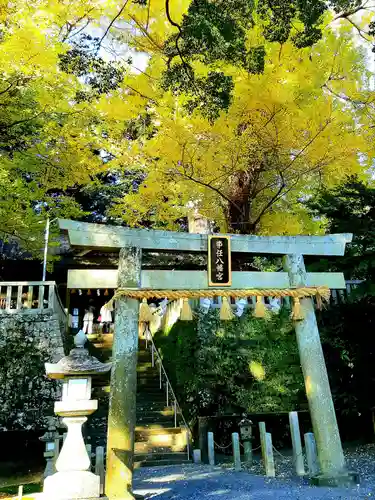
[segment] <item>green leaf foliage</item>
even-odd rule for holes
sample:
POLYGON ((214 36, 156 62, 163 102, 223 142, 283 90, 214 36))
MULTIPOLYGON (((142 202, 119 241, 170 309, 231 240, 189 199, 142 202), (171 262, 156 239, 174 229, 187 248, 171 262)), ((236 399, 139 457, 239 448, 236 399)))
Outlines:
POLYGON ((353 242, 348 245, 344 256, 334 260, 321 260, 310 266, 312 270, 321 270, 344 271, 346 279, 360 279, 367 280, 365 288, 369 291, 375 277, 375 188, 356 177, 350 176, 345 183, 332 190, 324 189, 312 200, 306 203, 316 218, 323 218, 327 220, 327 230, 332 233, 353 233, 353 242))
MULTIPOLYGON (((371 43, 374 32, 374 21, 371 21, 365 30, 354 23, 357 18, 353 17, 360 12, 371 11, 373 6, 362 0, 260 0, 256 2, 252 0, 192 0, 179 25, 170 17, 170 1, 166 0, 167 16, 170 23, 179 31, 168 38, 164 46, 164 52, 168 59, 168 67, 164 76, 164 84, 169 88, 176 88, 176 57, 188 71, 178 74, 180 81, 179 91, 186 91, 189 87, 188 94, 195 95, 198 91, 204 100, 206 76, 200 79, 200 86, 196 79, 191 65, 198 61, 209 67, 225 63, 232 64, 251 73, 263 73, 266 60, 266 52, 262 46, 251 46, 248 37, 248 32, 252 27, 257 26, 265 42, 284 44, 290 39, 298 49, 314 46, 322 37, 324 29, 329 25, 326 14, 333 11, 337 18, 354 25, 362 38, 371 43)), ((226 103, 231 101, 232 89, 228 85, 225 90, 227 97, 217 102, 216 116, 221 109, 227 109, 226 103)))
POLYGON ((358 414, 375 407, 375 373, 374 369, 375 361, 374 325, 375 311, 375 300, 373 296, 366 296, 353 301, 339 304, 319 314, 319 326, 335 407, 341 413, 358 414))
POLYGON ((249 311, 241 318, 236 318, 228 322, 221 322, 217 310, 211 310, 206 314, 200 311, 196 320, 192 322, 179 321, 167 332, 157 334, 156 340, 164 359, 166 368, 178 395, 180 403, 186 415, 191 418, 196 416, 248 412, 290 411, 299 408, 305 404, 303 381, 293 327, 285 310, 267 320, 253 318, 249 311))

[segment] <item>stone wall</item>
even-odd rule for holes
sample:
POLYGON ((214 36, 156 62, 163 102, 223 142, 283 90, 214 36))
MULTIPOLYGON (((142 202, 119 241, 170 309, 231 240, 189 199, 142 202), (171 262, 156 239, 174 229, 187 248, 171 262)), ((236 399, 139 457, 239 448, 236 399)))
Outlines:
POLYGON ((0 312, 0 347, 1 345, 1 339, 8 336, 8 332, 17 331, 25 329, 30 337, 34 339, 37 344, 45 350, 49 352, 51 362, 58 362, 64 355, 64 338, 59 321, 58 315, 53 313, 51 309, 38 312, 31 311, 26 313, 24 309, 22 312, 10 313, 0 312))
POLYGON ((64 338, 60 330, 59 320, 57 315, 50 310, 43 311, 27 311, 11 313, 0 312, 0 431, 8 431, 37 430, 45 428, 47 416, 53 416, 53 409, 54 401, 60 398, 61 383, 48 379, 45 374, 44 362, 58 362, 64 355, 64 338))

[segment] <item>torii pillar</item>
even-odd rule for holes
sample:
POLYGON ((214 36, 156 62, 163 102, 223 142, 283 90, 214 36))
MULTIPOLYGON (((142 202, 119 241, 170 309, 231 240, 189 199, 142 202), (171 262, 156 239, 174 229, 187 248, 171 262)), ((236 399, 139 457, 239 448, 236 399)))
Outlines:
MULTIPOLYGON (((306 391, 317 448, 321 471, 321 474, 312 479, 316 485, 338 486, 358 482, 358 474, 350 473, 346 470, 345 461, 330 388, 328 376, 317 324, 313 302, 311 298, 305 298, 300 300, 304 319, 295 323, 295 328, 301 365, 303 373, 306 391)), ((302 287, 307 286, 307 276, 303 256, 299 254, 293 254, 284 256, 284 269, 288 272, 291 287, 302 287)))
MULTIPOLYGON (((111 500, 131 500, 135 498, 132 492, 133 458, 136 417, 137 365, 139 316, 139 300, 121 297, 116 300, 116 310, 115 329, 112 356, 111 388, 109 405, 105 491, 106 496, 111 500)), ((120 249, 118 275, 118 287, 139 288, 141 277, 141 249, 136 247, 128 247, 120 249)))

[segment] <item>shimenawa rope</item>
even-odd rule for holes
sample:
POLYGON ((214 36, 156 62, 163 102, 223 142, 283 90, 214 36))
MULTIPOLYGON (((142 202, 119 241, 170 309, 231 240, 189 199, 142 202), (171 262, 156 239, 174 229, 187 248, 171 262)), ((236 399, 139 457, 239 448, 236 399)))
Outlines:
POLYGON ((188 299, 209 298, 222 297, 222 304, 220 314, 220 319, 224 320, 228 320, 234 317, 232 309, 228 299, 232 297, 239 298, 247 298, 251 296, 256 296, 256 301, 254 312, 254 317, 264 318, 269 314, 262 297, 289 297, 293 298, 293 306, 291 318, 296 321, 304 319, 302 308, 300 303, 300 299, 315 296, 318 307, 322 305, 322 300, 328 301, 330 296, 330 291, 328 287, 302 287, 298 288, 278 289, 255 289, 239 290, 231 289, 187 290, 163 290, 141 289, 119 288, 107 305, 108 307, 117 299, 121 297, 125 297, 142 300, 140 307, 140 322, 150 322, 152 319, 152 313, 147 302, 148 299, 158 299, 183 300, 180 320, 192 320, 193 316, 188 299))

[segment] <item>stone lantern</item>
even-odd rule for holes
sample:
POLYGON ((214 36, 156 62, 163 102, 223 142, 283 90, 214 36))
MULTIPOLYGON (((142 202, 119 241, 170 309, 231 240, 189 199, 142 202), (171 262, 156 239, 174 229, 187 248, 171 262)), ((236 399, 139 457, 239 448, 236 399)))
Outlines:
POLYGON ((57 472, 45 479, 43 491, 45 498, 49 500, 95 499, 100 497, 100 477, 90 472, 90 459, 87 453, 82 433, 82 426, 87 420, 87 416, 95 412, 98 406, 97 400, 91 400, 91 390, 92 376, 108 372, 111 368, 111 363, 103 364, 94 357, 90 356, 88 350, 84 347, 87 340, 85 335, 81 330, 74 338, 75 348, 71 350, 70 354, 62 359, 56 364, 45 363, 47 376, 56 379, 63 379, 62 400, 55 403, 55 413, 63 418, 62 422, 68 427, 67 435, 55 465, 57 472))
POLYGON ((54 417, 49 417, 48 420, 49 423, 48 428, 44 435, 39 438, 39 440, 45 443, 45 449, 44 456, 46 459, 46 465, 43 477, 45 478, 51 475, 55 472, 55 459, 58 454, 59 450, 59 442, 61 438, 58 433, 55 425, 55 421, 54 417))
POLYGON ((253 422, 244 416, 244 417, 239 424, 241 440, 242 440, 244 448, 245 461, 250 465, 252 464, 252 428, 253 422))

